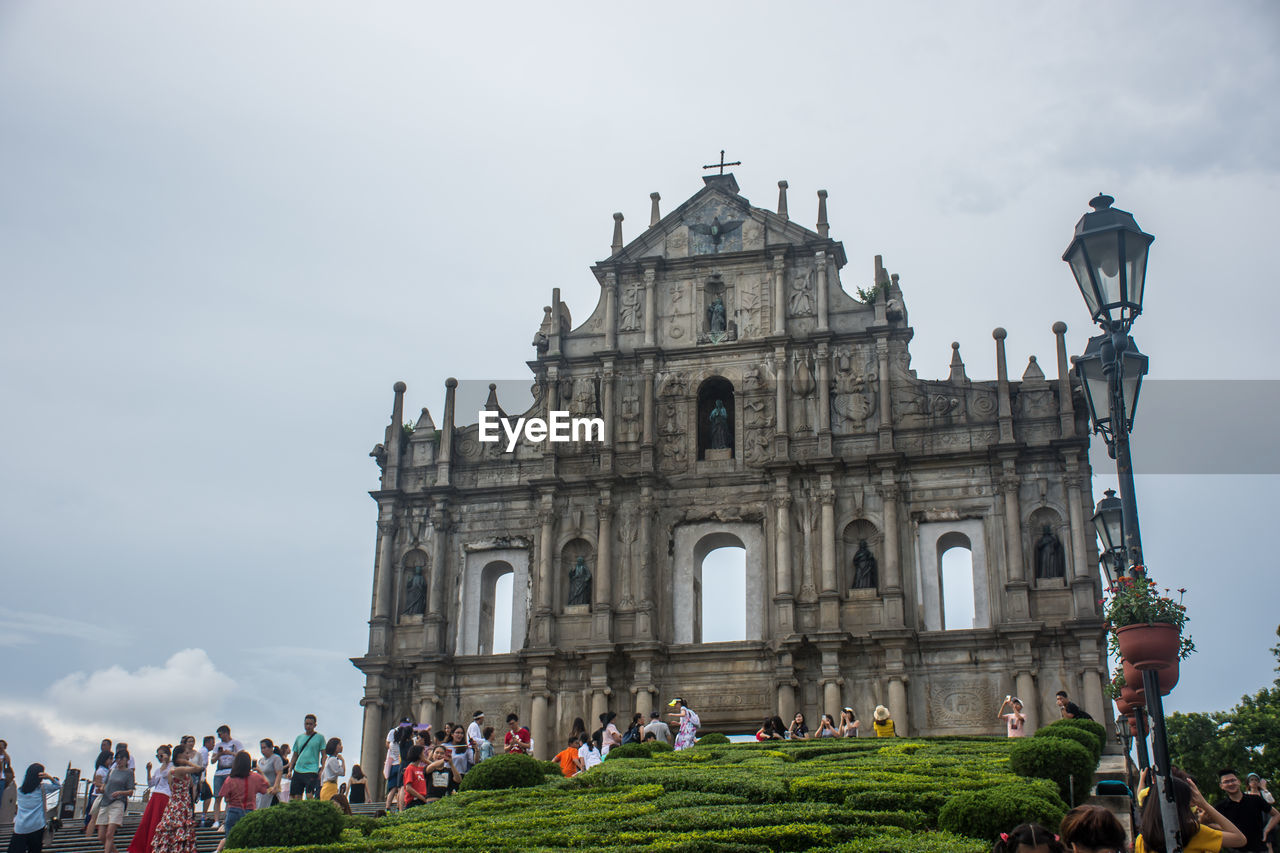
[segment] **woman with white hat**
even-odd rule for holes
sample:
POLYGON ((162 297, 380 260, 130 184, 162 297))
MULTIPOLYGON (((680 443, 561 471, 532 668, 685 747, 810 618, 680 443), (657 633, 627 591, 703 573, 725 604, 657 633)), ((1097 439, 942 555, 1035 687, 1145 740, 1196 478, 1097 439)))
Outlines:
POLYGON ((669 702, 669 707, 677 707, 676 711, 668 713, 679 720, 679 730, 675 739, 675 750, 681 750, 691 747, 695 744, 697 730, 700 724, 700 720, 696 712, 689 708, 683 698, 678 697, 669 702))
POLYGON ((896 737, 896 732, 894 723, 887 708, 882 705, 877 705, 873 714, 873 728, 877 737, 896 737))

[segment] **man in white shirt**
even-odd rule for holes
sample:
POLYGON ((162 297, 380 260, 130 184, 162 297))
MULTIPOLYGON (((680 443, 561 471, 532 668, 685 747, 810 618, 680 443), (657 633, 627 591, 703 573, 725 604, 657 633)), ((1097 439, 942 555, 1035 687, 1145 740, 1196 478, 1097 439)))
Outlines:
POLYGON ((643 740, 645 735, 652 734, 659 740, 665 742, 668 746, 672 746, 672 736, 670 728, 668 724, 661 720, 659 712, 655 711, 651 713, 651 721, 644 727, 641 739, 643 740))
POLYGON ((233 765, 235 755, 244 749, 243 744, 239 741, 231 737, 230 727, 224 724, 217 729, 218 739, 212 752, 212 760, 217 763, 213 781, 214 809, 214 821, 213 828, 218 829, 221 825, 223 800, 221 793, 222 785, 229 776, 233 765))
POLYGON ((473 715, 473 719, 467 729, 467 738, 474 755, 479 758, 481 744, 484 739, 482 729, 485 717, 484 713, 478 710, 473 715))
POLYGON ((199 769, 198 773, 192 775, 193 787, 193 804, 196 799, 202 802, 201 825, 207 828, 210 824, 208 813, 210 804, 212 800, 212 792, 206 780, 206 774, 210 759, 210 754, 216 740, 213 735, 204 736, 202 744, 194 753, 194 762, 199 769))

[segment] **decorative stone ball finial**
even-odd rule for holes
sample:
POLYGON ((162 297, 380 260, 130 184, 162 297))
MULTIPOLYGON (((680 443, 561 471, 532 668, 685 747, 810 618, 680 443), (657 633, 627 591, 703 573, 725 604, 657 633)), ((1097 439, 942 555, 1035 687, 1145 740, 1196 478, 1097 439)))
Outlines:
POLYGON ((458 384, 458 380, 452 377, 448 377, 445 382, 446 388, 452 389, 456 388, 458 384))
POLYGON ((1007 338, 1007 331, 1002 327, 998 327, 993 330, 992 334, 993 340, 1002 341, 1007 338))
POLYGON ((1052 326, 1052 332, 1057 335, 1065 334, 1068 328, 1064 321, 1056 321, 1052 326))
POLYGON ((401 394, 405 392, 407 388, 406 384, 402 381, 397 381, 393 386, 393 391, 398 394, 401 394))

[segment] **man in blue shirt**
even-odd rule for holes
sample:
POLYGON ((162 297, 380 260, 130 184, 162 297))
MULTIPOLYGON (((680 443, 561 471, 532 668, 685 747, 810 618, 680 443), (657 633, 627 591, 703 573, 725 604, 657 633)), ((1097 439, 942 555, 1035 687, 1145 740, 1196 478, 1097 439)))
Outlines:
POLYGON ((320 787, 319 780, 320 758, 326 743, 325 737, 316 731, 317 720, 314 714, 307 714, 304 720, 304 732, 296 737, 293 743, 289 769, 291 776, 290 795, 291 799, 301 799, 307 796, 318 799, 320 787))

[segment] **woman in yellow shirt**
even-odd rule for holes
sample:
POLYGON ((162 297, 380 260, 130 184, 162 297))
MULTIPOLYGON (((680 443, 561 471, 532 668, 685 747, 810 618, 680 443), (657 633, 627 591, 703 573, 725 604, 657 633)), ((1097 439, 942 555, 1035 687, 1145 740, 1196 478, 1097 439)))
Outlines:
POLYGON ((877 737, 896 737, 896 732, 894 723, 887 708, 882 705, 877 705, 873 714, 873 728, 877 737))
MULTIPOLYGON (((1246 838, 1239 830, 1208 803, 1194 784, 1175 777, 1171 780, 1179 826, 1184 842, 1183 853, 1216 853, 1225 847, 1234 848, 1246 844, 1246 838)), ((1134 853, 1166 853, 1159 798, 1153 789, 1145 799, 1141 821, 1141 831, 1134 845, 1134 853)))

